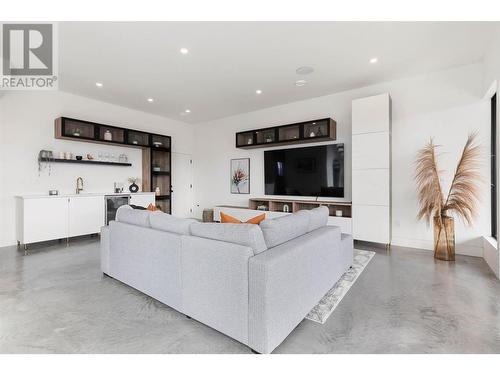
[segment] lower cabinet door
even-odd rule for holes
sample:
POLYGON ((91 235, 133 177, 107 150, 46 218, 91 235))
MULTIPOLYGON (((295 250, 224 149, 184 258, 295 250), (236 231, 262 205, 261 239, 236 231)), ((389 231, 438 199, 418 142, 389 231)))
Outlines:
POLYGON ((104 224, 105 219, 104 208, 105 204, 103 196, 87 196, 83 197, 73 197, 69 198, 69 237, 91 234, 100 232, 101 228, 104 224))
POLYGON ((140 194, 134 195, 133 193, 130 197, 130 204, 147 208, 150 204, 155 204, 155 194, 153 193, 151 194, 140 194))
POLYGON ((23 241, 26 244, 63 238, 68 236, 68 197, 45 197, 47 198, 24 199, 23 216, 24 220, 23 241))
POLYGON ((352 209, 352 217, 353 237, 355 240, 359 240, 384 244, 388 244, 391 240, 390 227, 390 210, 388 206, 379 206, 357 205, 353 204, 352 209))

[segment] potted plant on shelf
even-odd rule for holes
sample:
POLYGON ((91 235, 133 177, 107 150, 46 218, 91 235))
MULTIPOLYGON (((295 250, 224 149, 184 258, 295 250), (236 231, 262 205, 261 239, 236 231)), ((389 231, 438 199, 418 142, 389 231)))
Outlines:
POLYGON ((438 146, 434 144, 432 138, 426 146, 418 152, 415 177, 420 208, 417 217, 419 219, 424 219, 428 222, 433 221, 434 229, 434 258, 442 260, 455 260, 455 244, 454 219, 448 213, 453 213, 467 224, 471 225, 476 214, 479 197, 479 184, 481 177, 479 172, 480 158, 480 148, 476 143, 477 133, 469 135, 456 168, 446 199, 441 186, 441 173, 437 164, 436 150, 438 146))

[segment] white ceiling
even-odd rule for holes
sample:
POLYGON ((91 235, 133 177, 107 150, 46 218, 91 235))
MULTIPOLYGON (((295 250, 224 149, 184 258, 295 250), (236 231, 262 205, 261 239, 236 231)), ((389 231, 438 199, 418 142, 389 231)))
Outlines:
POLYGON ((60 86, 62 90, 192 123, 200 122, 363 86, 374 83, 480 61, 488 47, 494 30, 498 30, 500 23, 458 22, 454 23, 292 22, 208 22, 116 23, 64 22, 59 26, 60 86), (303 65, 314 67, 314 72, 306 76, 298 76, 294 70, 303 65), (308 85, 296 88, 294 81, 307 78, 308 85), (189 48, 189 54, 183 55, 179 51, 181 47, 189 48), (371 57, 378 57, 378 64, 369 64, 371 57), (192 112, 188 115, 180 115, 187 108, 192 112), (103 82, 103 88, 96 87, 95 82, 103 82), (146 102, 148 97, 155 98, 153 103, 146 102), (264 91, 260 96, 254 92, 258 89, 264 91))

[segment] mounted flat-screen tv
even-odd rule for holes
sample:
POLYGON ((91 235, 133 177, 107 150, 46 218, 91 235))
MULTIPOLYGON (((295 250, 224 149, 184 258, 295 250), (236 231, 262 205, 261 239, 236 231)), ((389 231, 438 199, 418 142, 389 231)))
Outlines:
POLYGON ((327 145, 273 150, 264 152, 265 166, 265 195, 282 195, 316 197, 344 197, 344 144, 331 144, 327 145))

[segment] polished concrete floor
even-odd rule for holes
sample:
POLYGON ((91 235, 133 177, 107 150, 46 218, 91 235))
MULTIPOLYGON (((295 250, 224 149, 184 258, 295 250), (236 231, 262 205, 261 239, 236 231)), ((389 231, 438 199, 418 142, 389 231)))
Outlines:
MULTIPOLYGON (((68 247, 58 244, 34 248, 28 257, 13 248, 0 248, 0 353, 250 353, 249 348, 206 326, 193 320, 115 280, 102 275, 99 268, 99 252, 97 239, 78 239, 68 247)), ((434 261, 431 252, 393 249, 390 255, 380 250, 324 325, 304 320, 273 353, 500 353, 500 284, 481 258, 458 256, 455 263, 434 261)))

